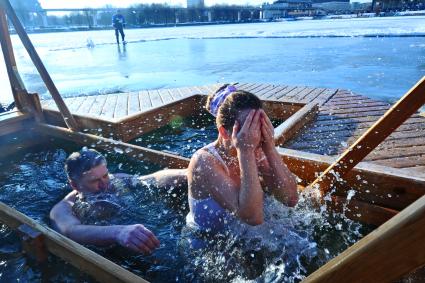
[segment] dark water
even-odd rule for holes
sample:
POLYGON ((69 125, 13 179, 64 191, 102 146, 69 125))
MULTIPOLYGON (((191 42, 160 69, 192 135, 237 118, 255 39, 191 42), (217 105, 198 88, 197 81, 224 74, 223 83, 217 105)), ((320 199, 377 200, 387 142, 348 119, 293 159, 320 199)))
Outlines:
MULTIPOLYGON (((151 256, 134 255, 118 247, 108 249, 89 247, 98 253, 148 280, 155 282, 217 282, 240 281, 251 279, 268 282, 297 282, 352 244, 371 230, 371 229, 337 215, 327 215, 325 208, 320 211, 311 208, 307 200, 294 209, 286 208, 270 197, 266 198, 265 214, 267 221, 262 225, 253 227, 240 223, 234 223, 228 234, 215 238, 212 247, 192 252, 186 248, 182 230, 185 226, 185 217, 187 213, 186 192, 179 191, 163 192, 145 187, 141 187, 125 195, 126 206, 119 220, 123 224, 142 223, 156 234, 161 242, 161 247, 151 256)), ((19 155, 0 163, 0 200, 33 218, 45 225, 49 225, 48 215, 51 207, 69 192, 63 168, 63 164, 68 154, 80 148, 68 145, 62 145, 56 149, 48 149, 42 148, 31 153, 19 155)), ((93 282, 92 278, 81 274, 74 268, 58 259, 51 257, 46 265, 39 266, 22 254, 19 241, 15 233, 2 226, 0 230, 0 282, 70 282, 81 281, 93 282)), ((213 131, 201 129, 211 123, 210 118, 206 118, 201 124, 182 126, 188 121, 179 121, 182 128, 173 138, 160 135, 170 140, 175 140, 175 144, 170 144, 170 150, 189 155, 192 151, 211 139, 207 136, 213 131), (183 139, 193 139, 192 144, 193 149, 185 149, 180 146, 189 142, 183 139), (193 127, 200 131, 195 133, 193 127)), ((154 165, 138 160, 133 160, 116 153, 107 153, 110 171, 137 174, 146 174, 159 169, 154 165)), ((155 135, 162 132, 161 128, 155 135)))
MULTIPOLYGON (((172 153, 189 158, 199 149, 208 144, 216 140, 218 135, 217 128, 215 124, 215 119, 212 115, 205 111, 201 111, 195 115, 184 118, 177 117, 165 126, 153 132, 145 134, 129 142, 131 143, 145 147, 172 153)), ((273 127, 276 127, 284 121, 278 120, 272 120, 273 127)))

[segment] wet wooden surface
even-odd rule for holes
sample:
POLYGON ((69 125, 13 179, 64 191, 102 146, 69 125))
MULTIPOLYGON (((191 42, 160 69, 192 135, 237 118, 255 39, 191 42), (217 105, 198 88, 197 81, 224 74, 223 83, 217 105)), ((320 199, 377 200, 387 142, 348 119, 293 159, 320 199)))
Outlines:
MULTIPOLYGON (((315 120, 299 135, 284 145, 289 148, 320 154, 333 156, 341 153, 360 136, 389 109, 391 105, 385 102, 380 101, 357 95, 345 90, 339 90, 336 94, 320 107, 320 111, 315 120)), ((363 160, 373 162, 382 165, 398 168, 412 169, 420 174, 425 174, 425 118, 418 114, 414 114, 373 151, 363 160)))
MULTIPOLYGON (((346 90, 341 90, 300 86, 292 86, 251 83, 239 83, 237 88, 252 92, 264 100, 304 103, 313 102, 319 104, 319 112, 313 122, 306 125, 299 134, 280 146, 317 154, 335 156, 341 153, 360 136, 389 109, 391 105, 385 102, 359 95, 346 90)), ((66 103, 73 114, 104 119, 112 123, 138 113, 143 113, 155 108, 170 104, 196 94, 208 94, 216 89, 218 85, 198 86, 156 90, 147 90, 136 92, 65 98, 66 103)), ((395 168, 402 168, 421 175, 425 175, 425 118, 418 113, 412 116, 364 160, 395 168)), ((43 109, 58 111, 53 101, 43 101, 43 109)))

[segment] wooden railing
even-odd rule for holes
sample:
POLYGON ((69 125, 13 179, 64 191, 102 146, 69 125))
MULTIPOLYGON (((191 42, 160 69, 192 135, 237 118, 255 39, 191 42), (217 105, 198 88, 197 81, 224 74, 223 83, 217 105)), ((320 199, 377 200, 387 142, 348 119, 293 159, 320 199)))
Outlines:
MULTIPOLYGON (((12 23, 17 33, 28 53, 31 59, 38 71, 48 90, 52 96, 68 128, 77 131, 79 130, 78 125, 59 93, 59 92, 34 47, 18 18, 9 1, 7 0, 0 0, 0 22, 1 26, 0 28, 1 34, 0 34, 5 61, 10 79, 13 86, 17 89, 24 89, 21 82, 19 81, 16 70, 16 62, 14 62, 13 50, 12 47, 6 19, 4 15, 6 14, 8 18, 12 23)), ((17 96, 15 90, 14 97, 18 107, 22 107, 22 100, 17 96)))
MULTIPOLYGON (((358 242, 308 277, 304 282, 371 282, 392 282, 404 275, 415 270, 425 264, 425 196, 422 197, 396 215, 373 232, 358 242)), ((425 103, 425 76, 416 84, 376 122, 310 185, 309 189, 320 189, 322 195, 328 193, 337 182, 338 178, 342 178, 387 137, 425 103)))

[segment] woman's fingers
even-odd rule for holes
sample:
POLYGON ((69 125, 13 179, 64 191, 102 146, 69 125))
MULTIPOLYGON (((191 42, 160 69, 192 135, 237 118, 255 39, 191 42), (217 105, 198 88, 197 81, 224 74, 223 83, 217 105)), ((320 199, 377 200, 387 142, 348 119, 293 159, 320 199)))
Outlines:
POLYGON ((260 126, 260 120, 261 112, 257 110, 256 110, 251 123, 250 128, 255 131, 258 131, 260 126))
POLYGON ((267 126, 272 129, 274 129, 274 128, 273 124, 272 124, 270 119, 263 109, 261 109, 261 113, 263 118, 264 118, 265 121, 267 126))
POLYGON ((241 130, 242 131, 247 132, 248 130, 251 126, 252 121, 256 111, 255 110, 251 110, 246 118, 241 130))
POLYGON ((265 140, 267 139, 269 134, 264 125, 265 124, 262 124, 261 129, 261 131, 262 135, 265 140))
POLYGON ((265 137, 269 136, 270 137, 274 137, 274 128, 272 131, 269 127, 264 117, 262 117, 261 120, 262 124, 261 125, 262 131, 264 128, 265 133, 264 135, 265 137))
POLYGON ((232 135, 232 139, 236 139, 237 135, 237 134, 239 131, 240 125, 239 127, 239 122, 237 121, 235 121, 235 123, 233 127, 232 135))

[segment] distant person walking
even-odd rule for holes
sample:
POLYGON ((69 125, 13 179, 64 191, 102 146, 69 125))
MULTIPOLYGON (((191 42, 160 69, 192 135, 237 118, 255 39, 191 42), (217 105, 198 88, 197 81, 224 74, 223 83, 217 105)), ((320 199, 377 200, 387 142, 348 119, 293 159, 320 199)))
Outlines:
POLYGON ((119 32, 121 35, 123 45, 124 44, 126 44, 124 31, 123 29, 125 26, 125 20, 123 16, 122 14, 121 16, 120 10, 117 10, 117 13, 113 15, 112 20, 112 24, 115 29, 115 33, 117 44, 119 44, 119 32))

